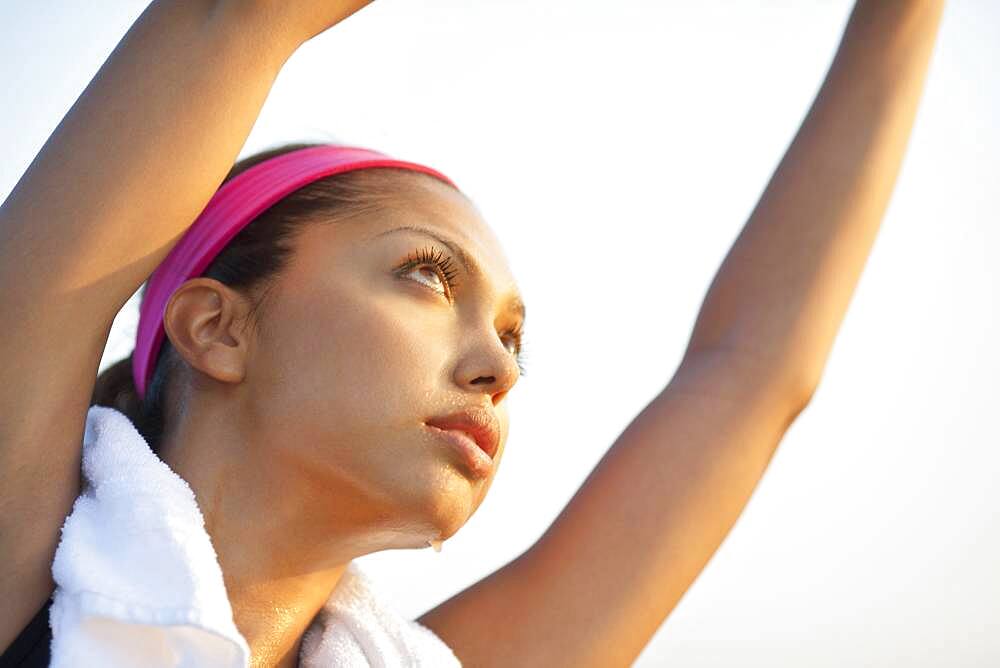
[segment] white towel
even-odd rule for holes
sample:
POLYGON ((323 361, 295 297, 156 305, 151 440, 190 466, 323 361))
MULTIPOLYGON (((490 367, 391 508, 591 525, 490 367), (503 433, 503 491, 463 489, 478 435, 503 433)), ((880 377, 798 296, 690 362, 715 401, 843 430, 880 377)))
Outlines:
MULTIPOLYGON (((156 456, 125 414, 111 408, 94 406, 88 410, 83 447, 84 488, 64 524, 52 567, 56 588, 49 621, 53 632, 51 666, 155 667, 202 666, 243 668, 249 665, 250 649, 235 625, 220 566, 191 487, 156 456)), ((302 666, 457 667, 461 664, 448 646, 429 629, 394 610, 389 599, 353 561, 304 636, 299 657, 302 666)))

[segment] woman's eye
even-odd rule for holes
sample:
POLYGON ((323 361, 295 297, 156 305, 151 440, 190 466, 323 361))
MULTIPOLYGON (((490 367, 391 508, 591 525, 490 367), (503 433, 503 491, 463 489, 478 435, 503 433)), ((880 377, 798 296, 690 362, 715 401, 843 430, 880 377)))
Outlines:
POLYGON ((524 348, 523 333, 521 329, 510 331, 508 340, 512 346, 507 350, 515 357, 521 377, 525 374, 524 362, 525 350, 524 348))
POLYGON ((427 247, 409 255, 406 261, 398 270, 400 275, 405 276, 418 275, 417 280, 450 300, 452 291, 456 284, 454 279, 457 272, 453 267, 453 260, 437 249, 427 247))
POLYGON ((429 265, 419 265, 408 272, 408 274, 415 274, 421 276, 422 280, 420 282, 427 284, 428 286, 444 295, 446 292, 444 283, 440 274, 435 268, 429 265))

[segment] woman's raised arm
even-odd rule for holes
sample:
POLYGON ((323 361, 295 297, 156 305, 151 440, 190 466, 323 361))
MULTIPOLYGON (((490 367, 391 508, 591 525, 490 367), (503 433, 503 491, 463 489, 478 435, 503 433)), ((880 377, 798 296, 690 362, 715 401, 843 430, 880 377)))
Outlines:
POLYGON ((519 558, 423 615, 419 620, 434 630, 471 666, 630 666, 713 555, 741 513, 789 425, 809 401, 874 240, 898 172, 916 112, 942 10, 940 0, 861 0, 854 8, 839 49, 816 100, 751 217, 716 276, 703 305, 682 364, 666 388, 629 425, 541 539, 519 558))
POLYGON ((80 452, 87 409, 103 350, 116 313, 161 261, 206 204, 235 161, 283 64, 301 43, 364 6, 370 0, 316 0, 288 3, 271 0, 156 0, 143 12, 67 113, 0 208, 0 413, 0 611, 0 650, 4 649, 52 592, 50 568, 61 524, 79 491, 80 452))

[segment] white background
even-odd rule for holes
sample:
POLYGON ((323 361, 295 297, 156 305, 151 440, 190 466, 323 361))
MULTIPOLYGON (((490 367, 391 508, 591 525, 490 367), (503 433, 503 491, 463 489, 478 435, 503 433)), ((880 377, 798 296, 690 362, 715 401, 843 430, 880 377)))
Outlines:
MULTIPOLYGON (((382 0, 300 48, 284 68, 241 155, 288 141, 327 140, 360 144, 435 166, 450 176, 478 203, 503 243, 528 305, 526 375, 511 396, 512 427, 501 471, 479 512, 442 550, 386 551, 361 559, 413 618, 517 556, 546 530, 623 428, 670 379, 682 354, 705 291, 804 116, 826 72, 851 8, 849 1, 695 2, 530 0, 382 0)), ((1000 527, 997 316, 1000 117, 1000 4, 987 0, 954 0, 947 7, 916 126, 891 205, 813 401, 792 427, 734 529, 640 657, 636 666, 1000 666, 1000 527)), ((138 0, 71 2, 4 3, 0 11, 0 147, 0 195, 5 196, 146 3, 138 0)), ((138 307, 133 298, 117 321, 101 368, 130 353, 138 307)))

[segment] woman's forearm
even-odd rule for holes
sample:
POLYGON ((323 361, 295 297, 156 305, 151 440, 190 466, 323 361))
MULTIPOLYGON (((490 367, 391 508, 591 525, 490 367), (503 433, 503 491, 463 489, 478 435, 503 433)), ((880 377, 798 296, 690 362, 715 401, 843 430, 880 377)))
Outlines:
POLYGON ((853 10, 839 48, 817 98, 753 212, 714 279, 698 317, 686 355, 705 349, 731 350, 759 372, 780 378, 797 397, 807 400, 818 383, 827 358, 877 233, 896 180, 916 113, 942 11, 943 0, 860 0, 853 10))
POLYGON ((29 305, 43 298, 53 309, 72 300, 104 313, 109 326, 118 309, 152 272, 211 197, 238 156, 279 71, 297 45, 254 20, 253 4, 202 0, 156 0, 139 17, 67 113, 0 208, 0 280, 5 286, 16 280, 18 291, 5 291, 4 314, 30 315, 29 305))

